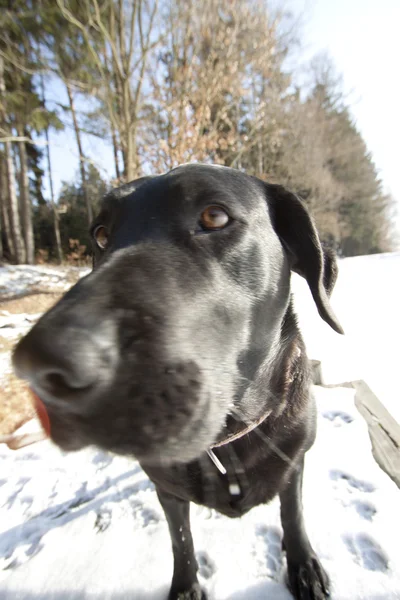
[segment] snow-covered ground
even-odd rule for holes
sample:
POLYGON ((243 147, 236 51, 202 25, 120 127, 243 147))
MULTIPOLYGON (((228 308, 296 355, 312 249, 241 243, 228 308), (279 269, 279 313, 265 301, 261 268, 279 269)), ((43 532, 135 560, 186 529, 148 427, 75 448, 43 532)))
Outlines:
POLYGON ((66 278, 66 274, 72 275, 74 273, 78 272, 83 275, 87 273, 91 270, 87 268, 69 267, 57 267, 18 265, 10 265, 5 267, 0 267, 0 300, 25 293, 26 291, 40 288, 41 291, 48 289, 62 292, 68 290, 71 285, 66 278))
MULTIPOLYGON (((45 292, 49 291, 62 293, 68 290, 74 281, 90 272, 90 268, 84 267, 80 268, 72 266, 64 267, 57 267, 18 265, 0 266, 0 337, 10 340, 16 340, 27 332, 39 318, 42 313, 30 314, 11 314, 2 303, 3 301, 24 296, 28 293, 45 292)), ((10 353, 0 352, 0 386, 4 378, 11 370, 10 353)))
MULTIPOLYGON (((0 598, 33 600, 93 598, 101 600, 110 598, 137 600, 165 600, 172 571, 172 557, 167 525, 153 487, 135 461, 111 456, 95 450, 86 450, 76 454, 64 455, 47 441, 14 453, 5 447, 0 450, 1 473, 0 598)), ((316 388, 320 412, 318 440, 307 459, 304 499, 306 521, 312 542, 332 580, 334 600, 366 599, 379 600, 400 598, 400 554, 398 550, 400 523, 398 518, 399 492, 395 485, 378 467, 371 456, 367 427, 353 405, 353 390, 316 388)), ((202 583, 213 599, 247 600, 267 598, 289 600, 291 596, 283 584, 284 575, 281 553, 281 532, 278 501, 256 508, 240 520, 231 520, 205 508, 192 506, 192 526, 202 583)))
MULTIPOLYGON (((31 600, 107 599, 158 600, 166 598, 172 570, 172 557, 167 525, 153 487, 135 461, 109 455, 93 449, 65 455, 47 441, 15 452, 0 445, 0 598, 31 600)), ((400 598, 400 521, 398 514, 400 491, 379 468, 372 457, 366 424, 354 406, 354 391, 346 388, 316 388, 315 392, 319 409, 319 430, 316 444, 307 456, 304 497, 306 523, 313 544, 331 578, 333 600, 383 600, 400 598)), ((308 291, 299 278, 293 278, 296 300, 310 355, 323 361, 325 382, 337 382, 358 378, 364 378, 399 420, 395 361, 398 355, 396 344, 400 331, 396 315, 400 304, 399 281, 400 254, 345 259, 340 264, 340 277, 333 299, 334 308, 346 332, 345 338, 331 332, 317 315, 308 291)), ((284 565, 281 554, 281 530, 278 501, 256 508, 240 520, 230 520, 208 509, 192 506, 192 527, 200 570, 200 580, 212 600, 256 600, 266 598, 289 600, 291 596, 284 585, 284 565)), ((15 323, 14 332, 21 332, 28 324, 15 323)))

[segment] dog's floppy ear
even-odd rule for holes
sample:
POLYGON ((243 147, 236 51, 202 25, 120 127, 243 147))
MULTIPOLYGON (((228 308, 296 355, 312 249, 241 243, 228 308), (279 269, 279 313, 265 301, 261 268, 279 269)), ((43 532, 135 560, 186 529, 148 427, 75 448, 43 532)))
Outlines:
POLYGON ((332 251, 322 249, 316 228, 305 206, 298 197, 281 186, 272 184, 266 184, 268 201, 271 211, 272 224, 281 241, 288 255, 291 269, 306 279, 321 318, 327 322, 336 332, 343 334, 343 330, 330 305, 328 296, 332 292, 337 276, 337 267, 335 257, 332 251))
POLYGON ((324 260, 324 279, 323 283, 326 291, 329 297, 332 292, 336 282, 338 274, 338 268, 336 260, 335 252, 330 248, 322 247, 324 260))

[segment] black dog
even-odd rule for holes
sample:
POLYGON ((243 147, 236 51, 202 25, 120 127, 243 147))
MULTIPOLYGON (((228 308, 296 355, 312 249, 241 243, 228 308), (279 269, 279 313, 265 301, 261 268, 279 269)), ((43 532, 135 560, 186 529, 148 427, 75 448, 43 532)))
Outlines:
POLYGON ((202 599, 189 522, 189 502, 204 504, 234 518, 279 494, 290 589, 297 599, 320 599, 328 597, 329 580, 310 544, 303 523, 301 495, 304 454, 314 443, 316 424, 315 407, 309 395, 309 370, 304 346, 292 307, 290 292, 290 269, 305 277, 321 317, 337 331, 342 332, 327 299, 337 275, 335 258, 322 250, 314 224, 301 201, 282 187, 268 184, 232 169, 205 165, 184 165, 158 177, 144 177, 109 193, 91 229, 95 247, 94 272, 80 281, 43 317, 15 349, 14 362, 17 373, 28 381, 45 405, 50 419, 52 440, 63 449, 74 450, 92 444, 119 454, 134 455, 154 482, 170 528, 174 558, 174 571, 169 599, 202 599))

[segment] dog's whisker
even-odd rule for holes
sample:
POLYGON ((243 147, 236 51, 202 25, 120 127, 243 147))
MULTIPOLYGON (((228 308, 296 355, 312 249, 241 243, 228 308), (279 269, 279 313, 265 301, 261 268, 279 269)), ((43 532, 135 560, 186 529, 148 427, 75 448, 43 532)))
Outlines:
MULTIPOLYGON (((290 465, 296 470, 299 470, 299 468, 295 461, 294 461, 273 442, 271 438, 261 431, 259 427, 257 427, 251 431, 256 434, 271 450, 285 462, 290 465)), ((232 417, 239 421, 245 423, 246 425, 250 425, 253 423, 251 421, 246 419, 236 411, 232 409, 232 417)))

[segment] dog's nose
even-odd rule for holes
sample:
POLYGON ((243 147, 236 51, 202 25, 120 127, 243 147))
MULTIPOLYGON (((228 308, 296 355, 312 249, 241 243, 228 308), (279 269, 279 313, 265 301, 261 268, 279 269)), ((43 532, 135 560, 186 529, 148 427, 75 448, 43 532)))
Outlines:
POLYGON ((102 381, 109 370, 112 360, 109 349, 112 345, 105 343, 104 338, 82 328, 70 327, 57 328, 36 326, 18 343, 13 356, 13 363, 16 374, 29 382, 32 387, 37 393, 57 399, 68 399, 79 391, 88 390, 96 386, 102 381))

